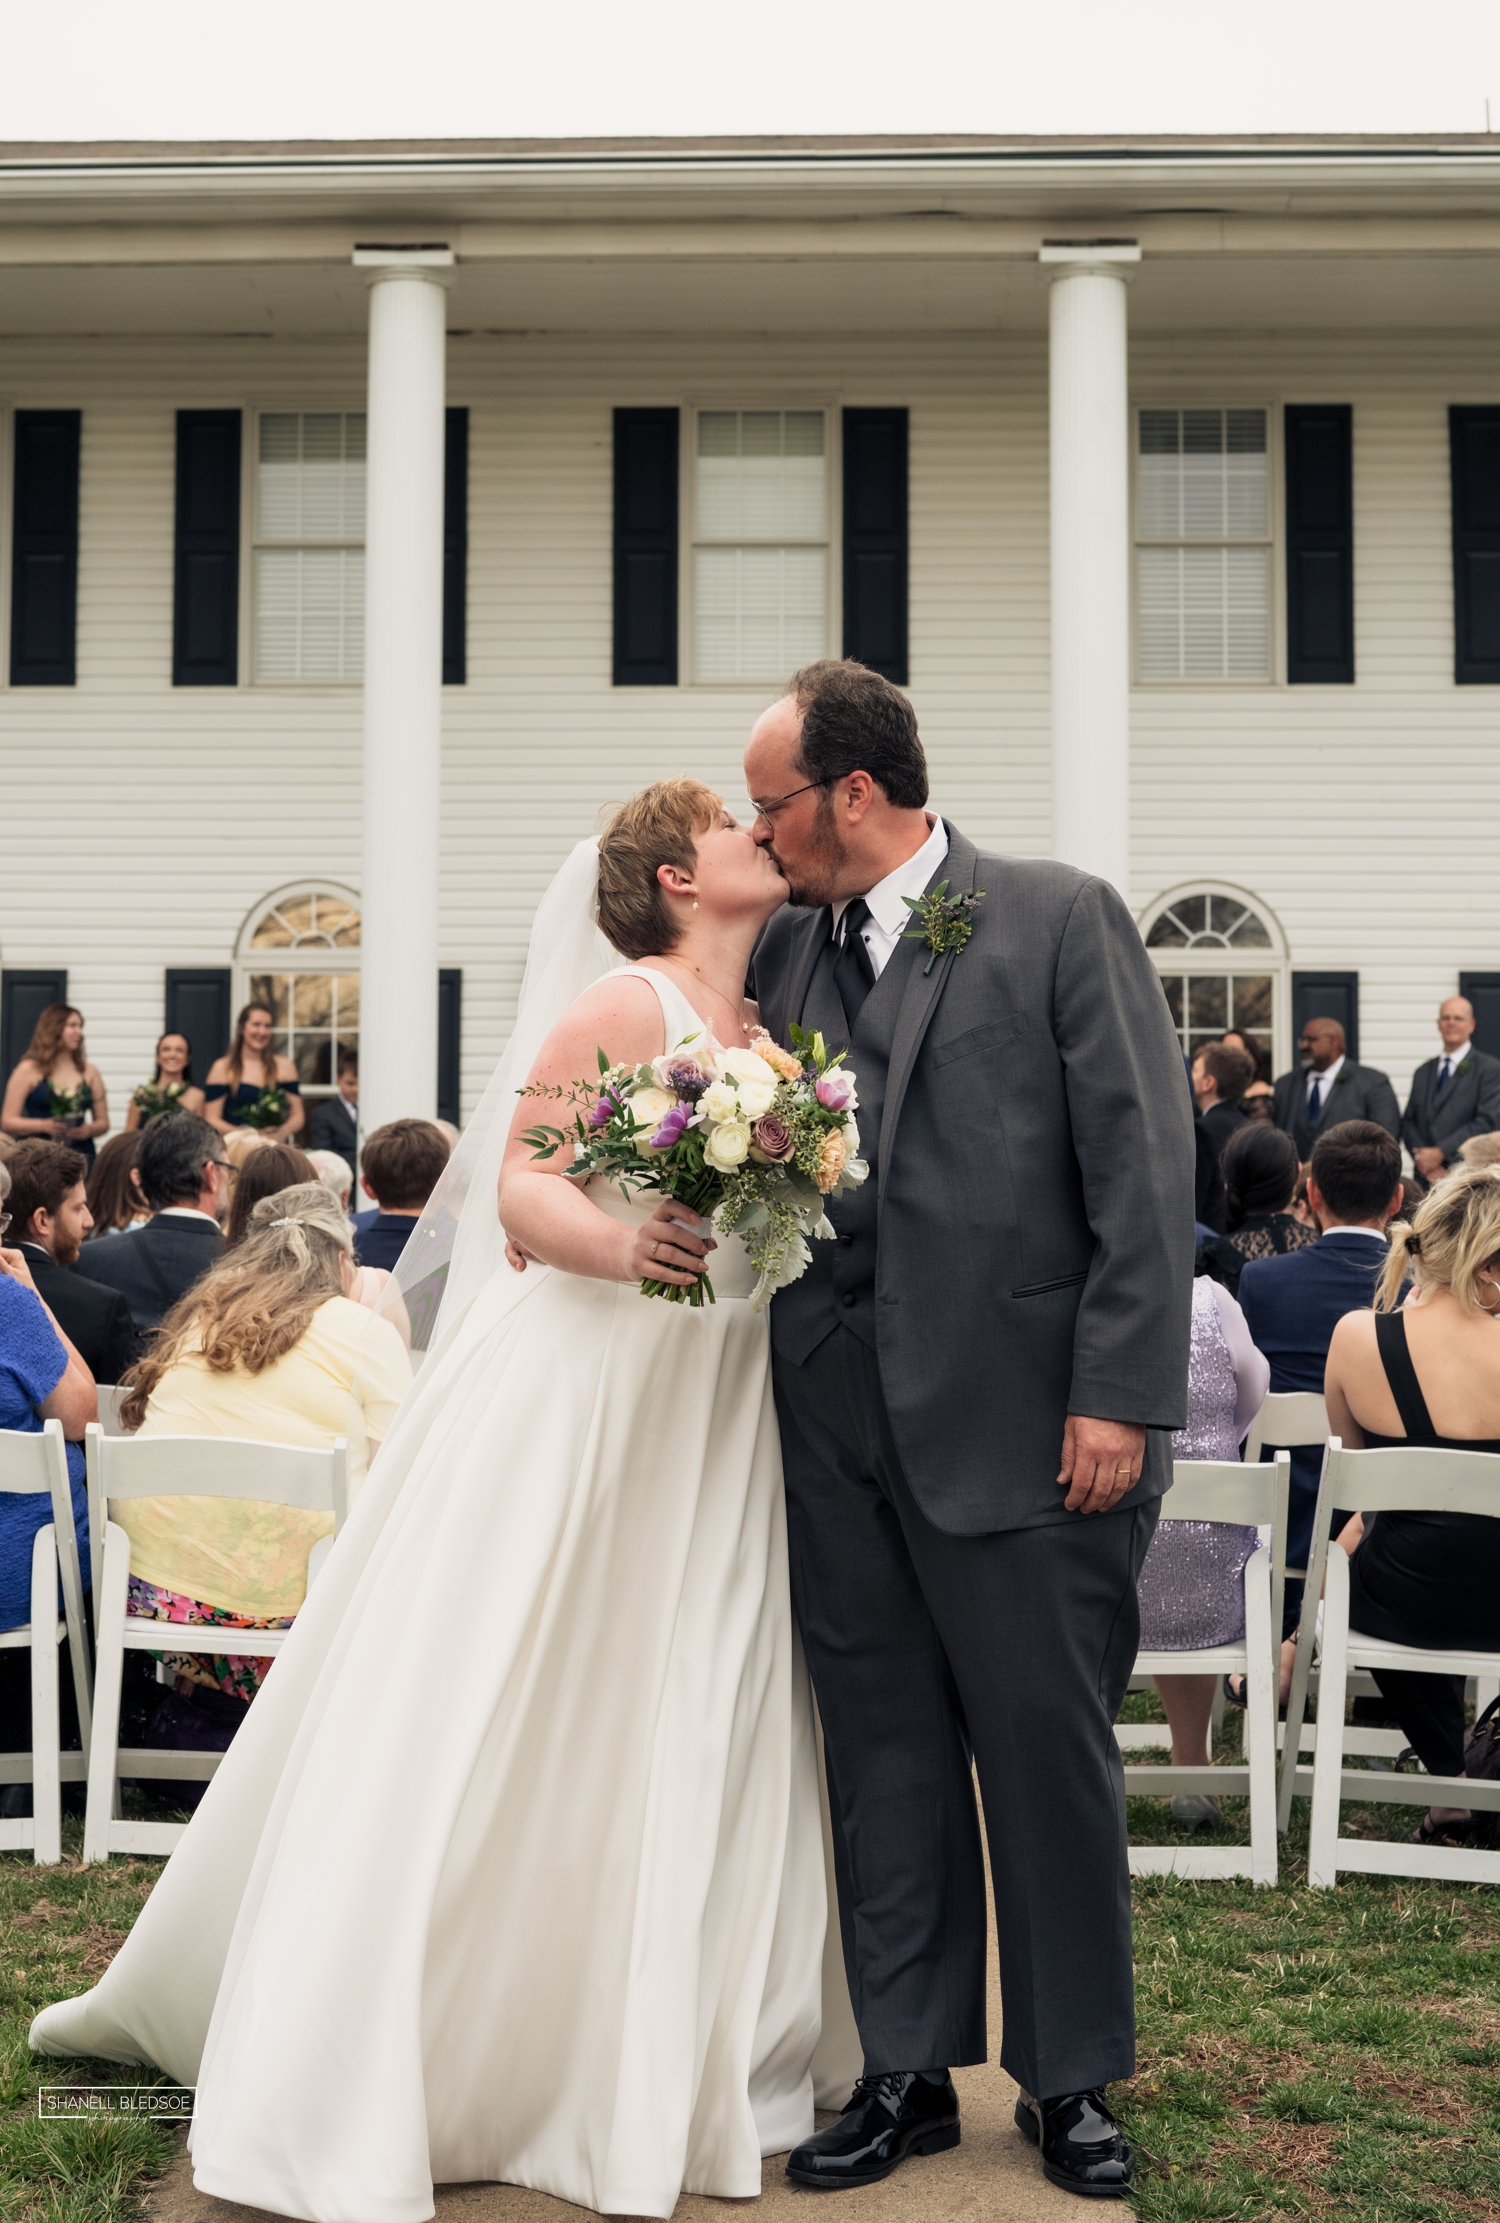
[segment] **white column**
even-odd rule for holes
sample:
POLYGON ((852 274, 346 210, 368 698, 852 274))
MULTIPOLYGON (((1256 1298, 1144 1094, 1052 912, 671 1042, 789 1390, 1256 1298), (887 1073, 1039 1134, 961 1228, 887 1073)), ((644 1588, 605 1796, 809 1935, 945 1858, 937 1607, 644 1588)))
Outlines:
POLYGON ((436 1112, 446 303, 444 272, 454 260, 447 248, 361 248, 352 259, 370 272, 364 697, 360 1128, 364 1134, 399 1116, 434 1117, 436 1112))
POLYGON ((1053 755, 1053 855, 1110 881, 1129 902, 1129 797, 1130 571, 1126 287, 1130 265, 1140 260, 1139 246, 1080 243, 1044 245, 1039 260, 1050 267, 1050 424, 1051 668, 1053 755))

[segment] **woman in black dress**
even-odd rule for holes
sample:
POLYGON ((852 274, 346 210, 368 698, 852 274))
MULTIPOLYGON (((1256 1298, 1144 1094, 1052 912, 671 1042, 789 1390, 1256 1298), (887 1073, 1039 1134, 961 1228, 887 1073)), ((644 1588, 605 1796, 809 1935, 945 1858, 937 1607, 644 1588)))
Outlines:
POLYGON ((275 1019, 269 1007, 253 1002, 240 1011, 230 1049, 210 1067, 205 1086, 203 1116, 224 1135, 247 1125, 259 1127, 272 1141, 284 1142, 303 1128, 306 1116, 296 1065, 272 1048, 275 1019), (250 1115, 269 1091, 278 1090, 285 1104, 285 1116, 272 1125, 250 1115))
POLYGON ((87 1060, 83 1016, 76 1008, 60 1003, 47 1006, 39 1016, 28 1050, 7 1080, 0 1118, 4 1131, 20 1139, 63 1140, 92 1166, 96 1139, 108 1133, 110 1124, 105 1089, 97 1068, 87 1060))
POLYGON ((1300 1171, 1296 1147, 1290 1136, 1273 1127, 1255 1124, 1239 1128, 1226 1145, 1221 1160, 1226 1196, 1226 1230, 1209 1249, 1204 1262, 1209 1273, 1236 1296, 1241 1272, 1249 1260, 1271 1257, 1318 1242, 1319 1230, 1298 1220, 1290 1210, 1300 1171))
MULTIPOLYGON (((1496 1454, 1500 1445, 1500 1169, 1464 1168, 1442 1180, 1422 1201, 1410 1222, 1392 1226, 1390 1255, 1372 1311, 1347 1314, 1333 1330, 1325 1381, 1330 1427, 1348 1446, 1374 1448, 1410 1444, 1496 1454), (1400 1294, 1408 1278, 1414 1287, 1403 1305, 1400 1294)), ((1500 1651, 1500 1502, 1494 1516, 1437 1512, 1387 1512, 1351 1520, 1337 1541, 1350 1555, 1350 1626, 1375 1639, 1419 1647, 1500 1651)), ((1463 1774, 1464 1678, 1378 1670, 1375 1678, 1407 1739, 1430 1774, 1463 1774)), ((1432 1807, 1420 1829, 1423 1842, 1469 1843, 1480 1833, 1467 1809, 1432 1807)))

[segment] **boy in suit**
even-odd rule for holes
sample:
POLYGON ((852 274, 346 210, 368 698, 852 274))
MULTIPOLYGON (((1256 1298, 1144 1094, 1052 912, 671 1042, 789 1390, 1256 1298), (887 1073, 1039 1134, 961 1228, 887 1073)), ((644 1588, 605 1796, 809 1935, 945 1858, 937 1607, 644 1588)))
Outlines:
MULTIPOLYGON (((1240 1278, 1239 1297, 1254 1342, 1271 1362, 1271 1392, 1322 1391, 1328 1349, 1335 1324, 1348 1312, 1369 1307, 1387 1255, 1385 1228, 1403 1203, 1400 1147, 1383 1126, 1365 1119, 1337 1124, 1320 1137, 1312 1152, 1307 1201, 1323 1233, 1317 1244, 1276 1257, 1248 1262, 1240 1278)), ((1306 1567, 1322 1462, 1318 1447, 1292 1449, 1287 1566, 1306 1567)))

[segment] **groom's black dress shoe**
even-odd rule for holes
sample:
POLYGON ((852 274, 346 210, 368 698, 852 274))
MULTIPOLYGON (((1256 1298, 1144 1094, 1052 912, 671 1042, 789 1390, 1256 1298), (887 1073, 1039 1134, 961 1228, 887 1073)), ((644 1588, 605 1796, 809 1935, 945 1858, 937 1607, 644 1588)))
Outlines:
POLYGON ((870 2184, 890 2174, 909 2155, 929 2155, 958 2146, 960 2134, 958 2097, 948 2073, 903 2071, 861 2077, 840 2119, 796 2148, 788 2157, 787 2174, 795 2183, 818 2189, 854 2188, 870 2184))
POLYGON ((1106 2103, 1102 2087, 1082 2092, 1058 2096, 1038 2103, 1022 2092, 1015 2110, 1015 2122, 1029 2140, 1040 2147, 1044 2175, 1050 2182, 1072 2193, 1090 2197, 1119 2198, 1131 2191, 1134 2171, 1134 2154, 1106 2103))

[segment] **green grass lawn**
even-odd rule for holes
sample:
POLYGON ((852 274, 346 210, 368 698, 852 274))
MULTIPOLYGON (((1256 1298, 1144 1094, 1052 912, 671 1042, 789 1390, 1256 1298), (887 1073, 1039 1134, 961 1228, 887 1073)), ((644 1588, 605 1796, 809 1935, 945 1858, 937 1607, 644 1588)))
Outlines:
MULTIPOLYGON (((1332 1893, 1310 1893, 1305 1884, 1306 1801, 1297 1802, 1278 1889, 1147 1877, 1135 1882, 1140 2072, 1113 2094, 1145 2161, 1134 2211, 1145 2223, 1344 2218, 1350 2223, 1500 2223, 1500 1891, 1350 1876, 1332 1893)), ((0 1855, 0 2211, 4 2223, 112 2223, 133 2213, 140 2192, 177 2149, 177 2131, 134 2118, 39 2122, 36 2095, 40 2084, 152 2081, 146 2073, 89 2063, 33 2062, 25 2041, 29 2020, 40 2005, 78 1992, 106 1966, 161 1872, 159 1861, 121 1859, 83 1867, 80 1823, 66 1822, 62 1865, 38 1870, 19 1855, 0 1855)), ((1131 1801, 1132 1837, 1165 1842, 1173 1836, 1165 1801, 1131 1801)), ((1247 1836, 1243 1801, 1225 1801, 1228 1836, 1247 1836)), ((1152 1696, 1129 1701, 1132 1718, 1157 1718, 1152 1696)), ((1231 1716, 1220 1758, 1238 1751, 1238 1718, 1231 1716)), ((1398 1825, 1415 1827, 1418 1809, 1385 1809, 1398 1825)))

